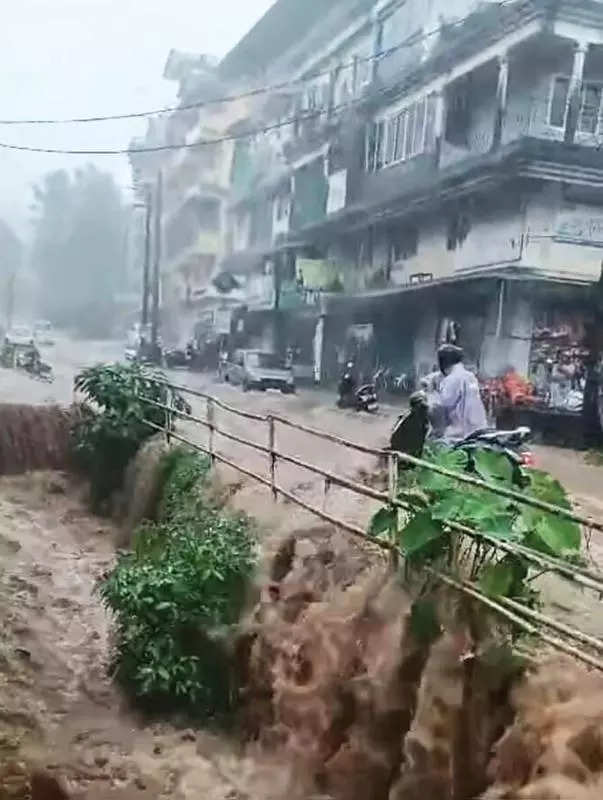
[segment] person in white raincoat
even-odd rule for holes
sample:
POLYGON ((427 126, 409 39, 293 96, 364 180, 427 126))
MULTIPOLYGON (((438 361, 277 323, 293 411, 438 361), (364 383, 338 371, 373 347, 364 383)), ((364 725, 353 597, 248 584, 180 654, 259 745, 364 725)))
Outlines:
POLYGON ((438 350, 438 360, 441 372, 444 376, 438 391, 430 396, 430 415, 442 415, 445 425, 442 438, 447 442, 452 443, 460 441, 477 431, 488 428, 486 412, 481 398, 478 381, 475 375, 464 367, 463 360, 463 350, 455 345, 445 344, 438 350))

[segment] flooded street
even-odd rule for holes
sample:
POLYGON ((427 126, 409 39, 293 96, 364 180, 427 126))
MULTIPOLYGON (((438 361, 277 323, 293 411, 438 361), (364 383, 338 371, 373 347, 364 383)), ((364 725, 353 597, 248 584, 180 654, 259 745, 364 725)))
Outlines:
MULTIPOLYGON (((61 775, 70 793, 93 799, 130 797, 224 800, 280 800, 295 797, 288 768, 244 754, 224 737, 140 718, 126 707, 108 672, 110 653, 109 620, 96 593, 97 584, 114 562, 118 527, 111 521, 92 516, 86 509, 84 487, 73 479, 53 472, 0 479, 0 596, 4 622, 0 653, 0 756, 13 786, 24 763, 42 764, 50 775, 61 775)), ((333 392, 301 389, 297 396, 243 392, 204 375, 172 371, 171 380, 214 395, 233 406, 262 414, 274 413, 373 447, 384 447, 397 409, 385 405, 375 417, 335 409, 333 392)), ((52 363, 57 378, 52 385, 37 383, 24 374, 6 370, 0 371, 0 402, 71 403, 74 373, 86 364, 120 358, 120 343, 81 343, 63 339, 43 354, 52 363)), ((316 529, 316 519, 286 502, 273 503, 269 490, 226 468, 217 469, 223 485, 236 486, 235 505, 257 518, 266 537, 316 529)), ((277 448, 357 481, 377 468, 375 459, 278 424, 277 448)), ((277 481, 305 500, 357 524, 365 524, 376 505, 345 490, 326 486, 323 480, 295 466, 278 466, 277 481)), ((601 469, 586 463, 582 454, 538 446, 537 465, 552 472, 573 493, 583 512, 599 514, 601 469)), ((587 631, 602 633, 598 603, 551 577, 543 587, 545 603, 587 631)), ((265 423, 243 420, 218 409, 216 424, 240 436, 267 445, 265 423)), ((216 442, 219 452, 251 469, 268 475, 267 457, 219 437, 216 442)), ((205 443, 206 431, 186 422, 180 430, 194 441, 205 443)), ((203 416, 204 400, 193 399, 193 412, 203 416)), ((595 541, 592 553, 601 552, 595 541)))

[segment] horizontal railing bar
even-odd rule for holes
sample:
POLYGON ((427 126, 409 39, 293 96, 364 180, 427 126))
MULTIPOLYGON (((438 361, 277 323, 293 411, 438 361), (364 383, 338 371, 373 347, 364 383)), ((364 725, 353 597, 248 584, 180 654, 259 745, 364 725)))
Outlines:
POLYGON ((406 463, 421 467, 470 485, 488 490, 499 495, 539 509, 558 516, 562 516, 570 520, 603 532, 603 522, 599 522, 591 518, 584 517, 576 514, 572 511, 503 487, 494 485, 465 473, 458 473, 454 471, 404 453, 397 452, 398 458, 406 463))
POLYGON ((214 396, 186 386, 173 383, 154 377, 148 377, 149 381, 165 386, 183 393, 187 393, 198 398, 212 401, 217 406, 230 413, 256 421, 267 421, 267 417, 256 413, 245 411, 229 405, 214 396))
POLYGON ((454 579, 427 566, 426 570, 451 587, 472 597, 508 619, 527 633, 537 636, 552 647, 566 653, 599 670, 603 671, 603 661, 582 651, 578 648, 566 642, 543 631, 523 618, 515 614, 490 598, 454 579))
POLYGON ((385 449, 378 449, 369 447, 321 430, 288 419, 277 415, 272 415, 274 420, 286 426, 332 442, 366 454, 378 457, 386 457, 389 451, 385 449))
MULTIPOLYGON (((291 463, 325 478, 333 484, 338 485, 380 502, 388 503, 403 510, 410 510, 411 504, 395 499, 391 501, 386 493, 374 490, 297 458, 269 448, 231 433, 206 421, 141 395, 141 400, 157 408, 173 413, 183 419, 198 423, 233 441, 245 446, 256 449, 266 455, 273 455, 278 459, 291 463)), ((454 521, 444 520, 446 526, 474 539, 485 541, 500 550, 516 555, 522 555, 537 564, 587 588, 599 592, 603 592, 603 576, 587 570, 572 566, 530 548, 506 542, 489 534, 454 521)))
MULTIPOLYGON (((199 444, 193 442, 177 434, 170 432, 170 436, 204 454, 213 456, 218 461, 256 480, 267 487, 275 490, 285 498, 326 521, 349 532, 355 536, 361 538, 367 543, 385 550, 393 549, 392 545, 388 542, 369 537, 363 529, 325 512, 320 509, 305 502, 292 493, 277 484, 273 487, 271 481, 255 472, 241 466, 217 452, 210 453, 209 449, 199 444)), ((163 433, 165 429, 145 419, 145 424, 163 433)))
POLYGON ((271 452, 270 449, 258 443, 253 442, 223 429, 217 426, 195 416, 158 402, 145 397, 141 396, 142 401, 159 409, 167 411, 184 420, 197 423, 235 442, 258 450, 270 456, 271 452))
POLYGON ((603 574, 573 566, 556 558, 527 547, 521 544, 508 542, 501 539, 454 521, 445 520, 445 525, 463 534, 476 539, 482 539, 502 551, 523 556, 543 566, 548 566, 551 570, 562 573, 570 579, 575 580, 586 587, 603 593, 603 574))
POLYGON ((528 617, 586 645, 602 653, 603 653, 603 641, 597 637, 585 633, 576 628, 572 628, 537 611, 526 607, 510 598, 501 597, 497 600, 502 604, 528 617))
MULTIPOLYGON (((479 601, 527 632, 537 636, 550 645, 598 669, 603 671, 603 662, 556 637, 551 636, 534 625, 472 587, 456 580, 426 565, 425 570, 443 582, 479 601)), ((206 455, 211 455, 220 462, 274 490, 302 508, 337 527, 346 530, 367 543, 391 551, 395 551, 404 558, 403 552, 386 541, 378 540, 368 536, 364 530, 329 514, 307 503, 278 485, 272 486, 271 482, 262 476, 231 461, 218 453, 209 453, 208 449, 170 431, 170 436, 206 455)), ((552 628, 561 624, 541 614, 547 625, 552 628)), ((164 428, 144 419, 145 424, 161 432, 165 432, 164 428)), ((530 609, 519 606, 523 614, 530 609)))
MULTIPOLYGON (((398 459, 412 465, 421 467, 473 486, 485 489, 501 496, 570 520, 603 533, 603 522, 577 514, 572 511, 529 496, 516 491, 492 484, 464 473, 459 473, 405 453, 397 452, 398 459)), ((389 451, 370 448, 337 436, 290 420, 279 415, 270 415, 275 421, 331 442, 375 456, 385 456, 389 451)), ((219 407, 233 414, 258 421, 268 422, 268 417, 247 412, 228 405, 208 394, 155 378, 150 378, 154 382, 179 391, 186 392, 213 402, 219 407)))
MULTIPOLYGON (((326 478, 332 483, 354 491, 367 497, 384 503, 388 502, 388 494, 370 488, 317 466, 304 461, 294 456, 283 453, 276 449, 272 450, 267 447, 231 433, 216 425, 212 425, 214 432, 245 446, 256 449, 267 455, 273 455, 278 459, 292 464, 326 478)), ((169 406, 147 398, 141 397, 144 402, 174 414, 181 418, 189 421, 198 422, 206 427, 210 427, 209 423, 184 412, 176 410, 169 406)))

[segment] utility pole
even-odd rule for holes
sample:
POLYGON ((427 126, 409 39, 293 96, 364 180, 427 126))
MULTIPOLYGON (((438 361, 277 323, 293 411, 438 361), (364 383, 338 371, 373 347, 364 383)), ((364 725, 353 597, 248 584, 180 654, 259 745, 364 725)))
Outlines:
POLYGON ((145 184, 145 199, 144 203, 145 213, 144 250, 142 296, 141 325, 144 327, 148 325, 149 319, 150 270, 151 252, 151 239, 152 201, 152 191, 150 185, 145 184))
POLYGON ((155 204, 155 244, 152 283, 151 337, 153 355, 154 359, 159 360, 159 303, 160 281, 161 254, 162 242, 162 207, 163 179, 162 170, 160 169, 157 176, 155 204))
POLYGON ((8 278, 6 286, 6 307, 5 311, 6 317, 6 326, 7 332, 12 327, 14 310, 15 290, 16 276, 16 272, 12 272, 8 278))

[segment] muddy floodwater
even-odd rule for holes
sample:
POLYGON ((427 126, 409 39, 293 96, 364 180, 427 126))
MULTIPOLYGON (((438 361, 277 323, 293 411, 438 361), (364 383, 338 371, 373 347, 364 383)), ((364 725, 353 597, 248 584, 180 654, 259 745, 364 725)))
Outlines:
MULTIPOLYGON (((124 540, 116 523, 88 513, 84 486, 63 472, 41 472, 0 479, 0 607, 3 611, 0 644, 0 797, 29 797, 28 769, 31 764, 58 778, 69 795, 90 798, 160 798, 226 800, 295 800, 318 796, 302 792, 297 758, 280 756, 264 745, 243 747, 241 731, 191 730, 189 721, 142 718, 129 707, 110 677, 110 619, 100 603, 96 587, 116 560, 116 543, 124 540)), ((321 586, 327 572, 342 587, 354 587, 366 567, 367 553, 354 551, 344 533, 327 534, 314 518, 286 502, 273 503, 270 492, 231 470, 221 469, 218 475, 233 505, 256 518, 268 554, 271 544, 294 532, 301 537, 297 554, 298 576, 282 586, 283 612, 269 611, 264 634, 267 650, 285 660, 308 640, 322 642, 314 651, 327 677, 318 683, 323 704, 314 721, 331 747, 331 760, 344 776, 359 765, 352 734, 345 749, 333 750, 332 731, 340 724, 330 718, 339 701, 330 694, 346 671, 338 653, 347 651, 351 617, 363 619, 362 613, 343 603, 346 616, 334 616, 321 586), (287 592, 294 598, 312 596, 311 611, 300 616, 298 628, 291 629, 287 592), (295 580, 307 581, 301 595, 295 580)), ((264 414, 272 412, 371 446, 383 446, 399 408, 385 406, 374 417, 336 410, 332 392, 301 389, 295 398, 272 393, 244 394, 207 376, 180 372, 170 374, 174 380, 216 395, 233 405, 264 414)), ((64 338, 45 354, 58 375, 53 385, 41 384, 11 370, 0 371, 0 402, 71 403, 74 373, 83 365, 120 357, 120 343, 74 343, 64 338)), ((563 482, 582 512, 603 518, 602 468, 587 464, 582 453, 537 446, 537 463, 563 482)), ((366 524, 376 505, 292 465, 279 465, 277 478, 283 486, 313 504, 362 526, 366 524)), ((377 460, 279 425, 276 445, 282 450, 357 481, 379 470, 377 460)), ((550 576, 541 583, 546 610, 592 634, 603 634, 599 600, 550 576)), ((458 685, 447 687, 452 674, 444 662, 451 652, 459 665, 458 642, 447 642, 437 657, 444 660, 441 679, 437 660, 425 667, 436 686, 428 685, 417 671, 408 708, 423 703, 411 729, 420 740, 432 703, 459 704, 458 685)), ((282 705, 283 725, 311 750, 321 737, 297 708, 297 689, 282 705)), ((266 426, 219 412, 217 422, 232 433, 266 445, 266 426)), ((266 456, 224 439, 217 445, 228 458, 267 474, 266 456)), ((570 670, 558 671, 568 685, 545 692, 537 708, 573 695, 584 682, 570 670)), ((394 772, 387 777, 387 757, 397 766, 402 758, 402 737, 389 741, 386 761, 377 747, 378 777, 395 783, 394 772)), ((582 714, 589 729, 603 724, 600 687, 593 687, 593 700, 582 714)), ((375 656, 377 644, 367 648, 366 670, 398 670, 396 663, 375 656)), ((379 625, 365 634, 391 651, 395 627, 379 625)), ((193 441, 206 444, 205 431, 187 423, 180 429, 193 441)), ((603 564, 603 542, 593 534, 590 553, 593 562, 603 564)), ((397 800, 423 796, 419 777, 413 794, 401 789, 389 796, 397 800)), ((270 661, 256 668, 273 681, 275 673, 270 661)), ((547 732, 538 735, 544 740, 558 724, 539 720, 547 732)), ((556 798, 558 794, 515 794, 519 797, 556 798)), ((194 399, 193 413, 203 414, 203 401, 194 399)), ((366 770, 362 786, 378 785, 366 770)), ((349 729, 366 733, 358 719, 349 729)), ((336 798, 357 797, 341 788, 336 798)), ((359 685, 352 671, 348 677, 355 688, 359 685)), ((268 573, 258 575, 258 583, 266 582, 268 573)))

